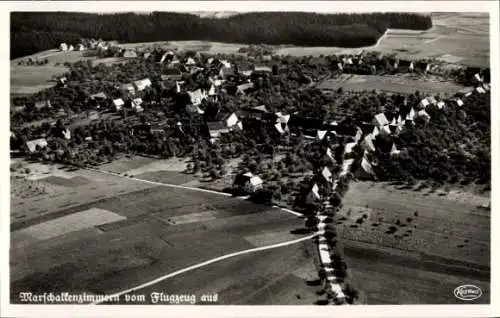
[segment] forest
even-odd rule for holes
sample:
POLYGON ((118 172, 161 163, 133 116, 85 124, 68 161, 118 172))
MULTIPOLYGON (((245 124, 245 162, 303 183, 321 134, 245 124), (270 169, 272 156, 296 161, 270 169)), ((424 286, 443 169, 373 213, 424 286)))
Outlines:
POLYGON ((62 42, 77 44, 81 38, 100 38, 107 41, 114 40, 125 43, 183 40, 200 40, 252 44, 289 44, 303 46, 329 46, 356 47, 373 45, 388 28, 424 30, 432 27, 431 17, 412 13, 332 14, 325 14, 294 12, 272 12, 246 13, 218 19, 204 18, 189 13, 155 12, 148 14, 122 13, 116 14, 100 14, 61 12, 12 12, 11 17, 11 59, 32 54, 37 52, 55 48, 62 42))

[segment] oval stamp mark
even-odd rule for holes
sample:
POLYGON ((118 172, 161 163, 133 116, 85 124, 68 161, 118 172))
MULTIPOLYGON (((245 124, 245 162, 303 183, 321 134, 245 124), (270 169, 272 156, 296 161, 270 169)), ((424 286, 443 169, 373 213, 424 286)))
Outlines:
POLYGON ((468 284, 464 284, 466 285, 457 286, 459 287, 455 288, 454 293, 455 297, 461 300, 468 301, 476 300, 482 296, 482 290, 478 287, 474 285, 468 284))

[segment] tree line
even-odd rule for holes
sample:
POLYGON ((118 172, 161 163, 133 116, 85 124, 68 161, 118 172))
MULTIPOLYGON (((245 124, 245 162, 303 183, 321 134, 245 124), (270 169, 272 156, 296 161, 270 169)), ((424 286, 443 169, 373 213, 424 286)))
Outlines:
POLYGON ((77 44, 80 38, 101 38, 105 40, 116 40, 122 42, 141 42, 179 40, 199 40, 255 44, 290 44, 304 46, 331 46, 356 47, 374 44, 388 28, 397 28, 423 30, 428 29, 433 25, 430 17, 411 13, 336 14, 326 14, 291 12, 275 12, 245 13, 219 19, 203 18, 193 14, 166 12, 154 12, 150 14, 121 13, 117 14, 99 14, 64 12, 13 12, 11 16, 11 59, 56 47, 62 42, 77 44))

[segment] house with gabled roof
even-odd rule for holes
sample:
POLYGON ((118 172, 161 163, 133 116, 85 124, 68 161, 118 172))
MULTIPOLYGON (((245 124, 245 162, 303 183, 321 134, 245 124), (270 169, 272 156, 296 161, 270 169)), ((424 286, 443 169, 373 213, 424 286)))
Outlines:
POLYGON ((430 105, 430 104, 427 98, 425 98, 421 100, 419 104, 419 107, 423 109, 424 109, 428 106, 430 105))
POLYGON ((170 80, 181 81, 183 75, 180 69, 176 67, 168 67, 162 71, 161 80, 163 81, 170 80))
POLYGON ((437 109, 443 109, 446 105, 444 101, 440 101, 435 105, 439 108, 437 109))
POLYGON ((483 87, 479 86, 480 87, 476 87, 476 92, 480 94, 485 94, 486 92, 483 87))
POLYGON ((251 76, 251 75, 253 72, 253 68, 251 65, 244 63, 240 63, 242 64, 237 64, 237 69, 239 74, 247 77, 251 76))
POLYGON ((137 58, 137 54, 136 51, 132 50, 124 50, 122 54, 123 57, 126 58, 137 58))
POLYGON ((268 73, 272 73, 272 68, 268 66, 259 65, 255 65, 257 66, 254 66, 254 72, 268 73))
POLYGON ((210 138, 214 138, 215 139, 219 137, 222 133, 226 133, 230 131, 230 128, 226 126, 226 124, 222 121, 215 121, 211 122, 206 122, 210 138))
POLYGON ((29 152, 32 153, 40 149, 47 147, 48 144, 46 139, 44 138, 38 138, 40 139, 31 140, 26 142, 26 146, 27 146, 29 152))
POLYGON ((419 61, 415 63, 415 69, 422 73, 426 73, 429 72, 430 68, 430 64, 427 62, 423 61, 419 61))
POLYGON ((239 85, 236 88, 236 93, 239 94, 246 95, 252 91, 254 87, 254 84, 250 82, 251 83, 247 83, 239 85))
POLYGON ((331 159, 334 163, 336 162, 334 154, 330 148, 331 147, 327 147, 326 152, 326 156, 331 159))
POLYGON ((463 99, 457 98, 456 97, 455 101, 457 105, 458 106, 460 107, 464 105, 463 101, 461 100, 463 99))
POLYGON ((356 147, 357 143, 355 142, 350 142, 352 143, 347 143, 345 146, 344 151, 344 155, 346 155, 352 153, 353 149, 356 147))
POLYGON ((242 191, 245 193, 250 194, 254 193, 259 190, 262 189, 263 185, 263 181, 259 176, 255 175, 250 172, 240 174, 236 176, 234 181, 233 184, 233 189, 238 191, 242 191))
POLYGON ((59 50, 62 51, 68 51, 68 45, 65 43, 61 43, 59 46, 59 50))
POLYGON ((403 72, 412 72, 414 69, 414 64, 412 61, 400 59, 398 65, 398 71, 403 72))
POLYGON ((390 155, 392 156, 396 156, 400 154, 400 150, 398 150, 395 144, 396 143, 393 143, 391 148, 390 155))
POLYGON ((379 128, 389 124, 389 123, 384 113, 379 113, 374 116, 374 124, 376 124, 379 128))
POLYGON ((417 112, 417 117, 422 118, 427 122, 430 120, 430 115, 423 109, 417 112))
POLYGON ((119 98, 112 101, 113 105, 115 111, 119 111, 123 108, 124 104, 124 103, 123 99, 119 98))
POLYGON ((333 182, 333 176, 330 170, 326 167, 324 167, 321 172, 322 177, 328 182, 331 183, 333 182))
POLYGON ((362 160, 361 161, 360 167, 356 173, 356 177, 360 179, 371 179, 374 175, 375 174, 371 163, 367 160, 366 156, 363 156, 362 160))
POLYGON ((317 133, 316 138, 319 140, 323 140, 327 134, 327 131, 325 130, 317 130, 317 133))
POLYGON ((407 120, 413 121, 416 114, 414 108, 413 110, 413 106, 410 110, 411 111, 407 114, 406 119, 407 120))
POLYGON ((137 90, 137 91, 141 91, 147 88, 152 86, 152 83, 150 79, 148 78, 146 78, 141 80, 135 81, 134 80, 134 84, 137 90))
POLYGON ((52 106, 50 100, 45 100, 43 101, 39 101, 35 103, 35 108, 39 110, 45 108, 51 108, 52 106))
POLYGON ((372 152, 374 152, 376 149, 373 142, 375 138, 372 134, 369 134, 365 136, 362 143, 362 147, 366 150, 372 152))
POLYGON ((319 193, 319 188, 317 184, 315 183, 311 189, 309 193, 306 198, 306 202, 308 203, 312 203, 317 202, 321 200, 321 197, 319 193))
POLYGON ((191 103, 196 106, 200 105, 203 101, 207 99, 207 95, 203 90, 199 89, 198 89, 194 91, 189 91, 187 92, 190 98, 191 103))
POLYGON ((222 67, 219 72, 219 76, 223 79, 228 79, 235 76, 235 73, 233 68, 231 67, 222 67))
POLYGON ((175 56, 174 52, 170 51, 168 51, 161 55, 161 57, 158 62, 161 64, 163 64, 165 62, 170 62, 174 60, 175 56))
POLYGON ((128 84, 124 84, 121 86, 121 90, 127 93, 131 94, 135 94, 135 89, 134 84, 130 83, 126 83, 128 84))

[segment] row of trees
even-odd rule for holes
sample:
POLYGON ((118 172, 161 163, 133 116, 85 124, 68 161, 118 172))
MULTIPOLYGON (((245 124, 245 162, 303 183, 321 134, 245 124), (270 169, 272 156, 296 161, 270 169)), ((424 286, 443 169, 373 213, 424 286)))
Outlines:
POLYGON ((188 13, 156 12, 149 14, 122 13, 118 14, 99 14, 56 12, 16 12, 11 14, 11 59, 56 47, 60 42, 75 43, 81 38, 102 38, 106 40, 117 40, 123 42, 143 42, 173 40, 200 40, 256 44, 290 44, 306 46, 326 46, 358 47, 374 44, 387 28, 399 28, 424 30, 433 26, 430 16, 407 13, 341 14, 325 14, 290 12, 277 12, 245 13, 219 19, 202 18, 188 13))

